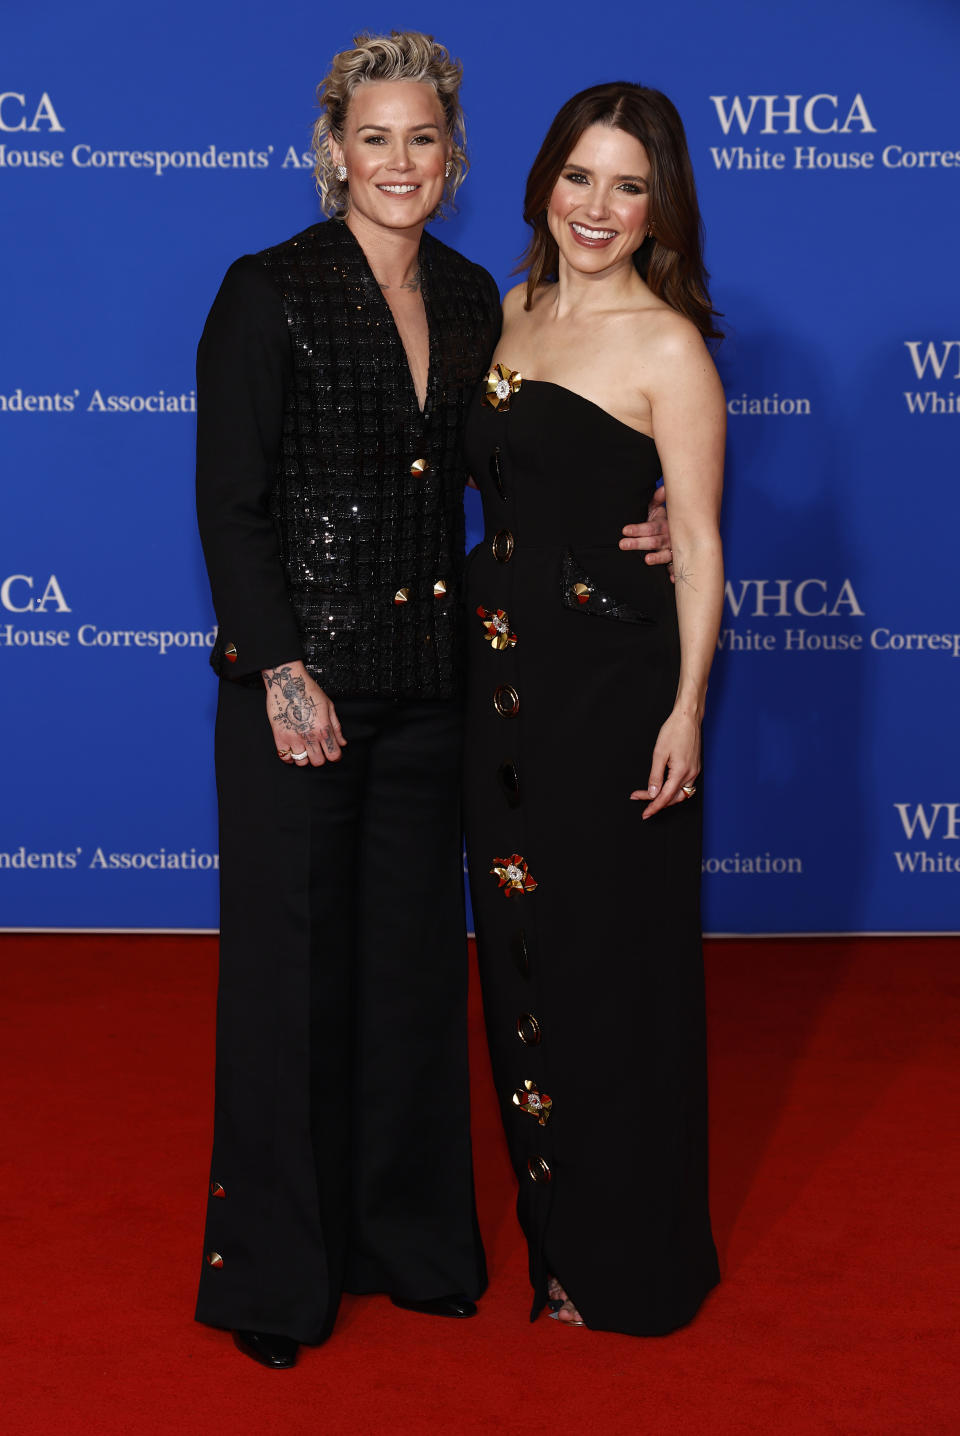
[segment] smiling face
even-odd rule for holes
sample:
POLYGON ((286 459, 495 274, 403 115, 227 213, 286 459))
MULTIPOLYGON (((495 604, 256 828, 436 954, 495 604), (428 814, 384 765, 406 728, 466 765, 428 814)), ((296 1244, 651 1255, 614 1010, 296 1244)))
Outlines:
POLYGON ((561 258, 577 272, 597 274, 630 260, 645 238, 648 223, 651 165, 646 149, 637 139, 620 129, 594 123, 584 131, 571 152, 551 193, 547 215, 548 227, 559 248, 561 258))
POLYGON ((346 165, 349 189, 349 215, 377 226, 397 230, 421 226, 440 203, 445 185, 445 165, 451 153, 443 109, 432 83, 413 81, 372 81, 361 84, 350 101, 341 145, 331 137, 330 149, 335 165, 346 165))

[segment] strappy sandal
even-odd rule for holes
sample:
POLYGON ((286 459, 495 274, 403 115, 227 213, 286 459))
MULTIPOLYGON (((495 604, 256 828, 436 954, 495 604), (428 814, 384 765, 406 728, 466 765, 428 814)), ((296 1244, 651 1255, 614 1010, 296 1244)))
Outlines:
POLYGON ((549 1314, 551 1318, 566 1326, 573 1326, 584 1327, 585 1323, 577 1309, 555 1277, 549 1276, 547 1283, 547 1304, 550 1309, 549 1314))

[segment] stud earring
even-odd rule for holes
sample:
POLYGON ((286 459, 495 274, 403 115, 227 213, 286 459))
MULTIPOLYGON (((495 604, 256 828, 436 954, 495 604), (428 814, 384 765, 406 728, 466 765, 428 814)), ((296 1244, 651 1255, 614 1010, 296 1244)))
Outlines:
POLYGON ((347 169, 345 165, 341 164, 336 167, 336 176, 339 182, 344 182, 347 178, 347 169))
POLYGON ((452 172, 452 162, 447 161, 445 165, 445 177, 449 178, 452 172))

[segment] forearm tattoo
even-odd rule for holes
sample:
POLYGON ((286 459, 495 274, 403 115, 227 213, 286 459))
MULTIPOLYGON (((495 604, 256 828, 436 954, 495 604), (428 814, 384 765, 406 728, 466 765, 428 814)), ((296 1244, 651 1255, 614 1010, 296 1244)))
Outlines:
POLYGON ((692 582, 692 576, 690 570, 682 560, 673 564, 675 583, 683 584, 696 591, 695 586, 692 582))
POLYGON ((273 670, 264 671, 264 681, 269 695, 273 697, 274 709, 270 720, 303 737, 312 731, 316 713, 316 703, 306 690, 306 681, 302 675, 294 674, 290 666, 283 666, 273 670))

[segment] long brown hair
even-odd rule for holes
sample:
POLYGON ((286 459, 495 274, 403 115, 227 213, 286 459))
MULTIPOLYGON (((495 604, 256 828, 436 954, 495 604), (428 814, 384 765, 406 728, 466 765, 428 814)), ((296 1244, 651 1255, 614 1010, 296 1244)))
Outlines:
POLYGON ((722 337, 713 320, 720 317, 712 305, 707 287, 708 275, 702 259, 703 229, 683 124, 673 103, 659 91, 623 81, 594 86, 576 94, 561 108, 552 123, 529 174, 525 191, 524 218, 534 232, 519 267, 527 272, 525 309, 530 309, 537 286, 557 278, 560 251, 547 225, 547 208, 555 184, 584 131, 594 123, 619 128, 636 139, 645 147, 651 163, 649 221, 651 233, 633 255, 636 268, 653 293, 693 322, 707 339, 722 337))

